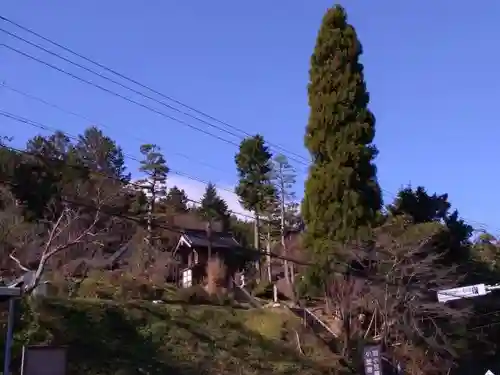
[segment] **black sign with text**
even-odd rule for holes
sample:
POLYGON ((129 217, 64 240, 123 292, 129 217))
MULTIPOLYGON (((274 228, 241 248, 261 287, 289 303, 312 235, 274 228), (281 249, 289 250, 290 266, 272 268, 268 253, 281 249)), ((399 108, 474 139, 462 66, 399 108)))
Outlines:
POLYGON ((363 352, 363 359, 365 374, 368 375, 382 375, 381 351, 381 347, 377 345, 375 346, 365 346, 363 352))

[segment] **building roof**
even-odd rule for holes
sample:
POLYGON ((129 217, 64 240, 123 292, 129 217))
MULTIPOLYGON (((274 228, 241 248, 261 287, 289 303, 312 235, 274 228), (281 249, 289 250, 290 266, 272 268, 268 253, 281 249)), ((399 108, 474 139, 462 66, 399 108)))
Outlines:
POLYGON ((211 241, 209 241, 206 230, 202 230, 186 229, 181 237, 192 247, 207 247, 210 245, 214 248, 225 249, 229 249, 240 248, 242 247, 230 233, 220 232, 213 231, 211 237, 211 241))
POLYGON ((206 230, 185 229, 180 237, 176 247, 173 253, 177 253, 179 249, 184 247, 193 248, 208 248, 210 243, 212 249, 219 252, 241 256, 250 260, 258 259, 260 255, 256 250, 244 247, 233 237, 231 233, 223 232, 213 231, 211 237, 211 242, 208 239, 206 230))

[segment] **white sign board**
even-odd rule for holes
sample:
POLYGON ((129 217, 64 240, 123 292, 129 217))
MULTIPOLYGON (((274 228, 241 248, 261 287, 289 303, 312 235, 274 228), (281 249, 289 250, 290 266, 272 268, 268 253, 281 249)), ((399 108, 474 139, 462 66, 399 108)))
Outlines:
POLYGON ((489 293, 486 289, 486 284, 477 284, 475 285, 462 287, 444 290, 437 292, 437 297, 439 302, 444 303, 450 301, 467 298, 471 298, 479 296, 483 296, 489 293))
POLYGON ((489 370, 484 374, 487 375, 494 375, 494 373, 490 370, 489 370))

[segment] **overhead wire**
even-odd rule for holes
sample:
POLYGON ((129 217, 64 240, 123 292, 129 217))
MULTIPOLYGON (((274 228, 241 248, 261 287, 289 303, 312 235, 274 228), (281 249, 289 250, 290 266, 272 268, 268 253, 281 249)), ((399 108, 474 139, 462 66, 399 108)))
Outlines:
MULTIPOLYGON (((21 25, 5 17, 0 15, 0 20, 4 21, 49 43, 83 60, 91 63, 98 67, 132 83, 172 102, 192 111, 208 118, 220 124, 237 131, 241 132, 247 136, 251 136, 251 134, 240 128, 230 124, 183 102, 163 93, 120 72, 85 56, 68 47, 61 44, 47 37, 42 35, 27 27, 21 25)), ((267 142, 269 145, 295 156, 306 160, 304 157, 285 148, 275 143, 267 142)))
MULTIPOLYGON (((99 121, 96 121, 86 116, 58 105, 45 99, 22 90, 6 83, 0 81, 0 88, 6 89, 31 100, 36 101, 59 111, 80 119, 94 126, 110 130, 113 130, 113 127, 99 121)), ((175 151, 168 150, 168 153, 175 155, 217 171, 221 171, 221 169, 211 164, 191 157, 183 153, 175 151)), ((120 129, 120 133, 125 133, 129 137, 138 141, 144 144, 149 144, 151 140, 147 140, 132 133, 128 132, 124 129, 120 129)))
MULTIPOLYGON (((14 52, 59 72, 67 75, 74 79, 95 87, 103 91, 151 111, 167 118, 173 120, 200 132, 213 137, 219 140, 237 147, 240 147, 237 143, 207 131, 180 119, 174 117, 156 109, 156 108, 149 106, 95 83, 84 78, 78 76, 61 68, 49 63, 34 56, 19 50, 4 43, 0 45, 14 52)), ((385 189, 381 188, 381 191, 390 196, 395 198, 395 194, 385 189)), ((288 158, 297 162, 303 165, 308 165, 305 161, 288 158)), ((102 78, 113 81, 115 81, 104 75, 102 78)), ((309 173, 307 166, 304 170, 305 173, 309 173)), ((87 67, 81 66, 85 70, 90 70, 87 67)), ((92 72, 95 74, 102 76, 100 73, 92 72)), ((67 59, 61 56, 62 60, 67 60, 67 59)), ((51 50, 47 53, 54 54, 51 50)), ((80 66, 78 63, 74 63, 74 65, 80 66)), ((116 84, 122 86, 121 82, 116 84)), ((29 45, 33 43, 28 41, 29 45)), ((42 47, 39 47, 43 50, 46 50, 42 47)), ((0 32, 4 30, 0 28, 0 32)))
MULTIPOLYGON (((68 47, 61 44, 33 30, 5 17, 0 15, 0 20, 10 24, 75 56, 138 86, 192 111, 248 136, 252 135, 239 128, 225 122, 156 90, 120 72, 81 54, 68 47)), ((84 83, 91 85, 115 96, 161 115, 172 120, 224 142, 237 146, 239 145, 229 140, 219 136, 179 119, 125 96, 62 69, 38 58, 3 43, 0 45, 12 51, 69 76, 84 83)), ((190 114, 131 87, 124 84, 69 59, 38 44, 28 40, 7 30, 0 28, 0 31, 12 37, 47 53, 104 79, 139 95, 148 99, 152 100, 173 110, 197 120, 209 126, 224 132, 233 136, 238 137, 238 135, 190 114)), ((271 146, 284 151, 289 154, 294 155, 301 159, 289 158, 304 165, 308 165, 305 157, 295 154, 279 145, 266 142, 271 146)), ((486 224, 478 221, 468 220, 484 228, 490 227, 486 224)), ((392 197, 397 195, 385 189, 381 189, 381 191, 392 197)))
MULTIPOLYGON (((0 31, 12 37, 47 53, 90 73, 95 75, 125 89, 168 108, 183 115, 187 116, 200 122, 208 126, 243 140, 244 137, 231 131, 189 113, 166 103, 140 91, 133 88, 105 75, 83 65, 73 61, 36 43, 30 41, 7 30, 0 28, 0 31)), ((289 159, 307 166, 308 165, 307 161, 304 157, 289 151, 278 145, 267 142, 271 148, 277 149, 288 154, 289 159)), ((21 54, 38 62, 42 63, 42 60, 38 59, 31 55, 25 53, 3 43, 1 45, 9 49, 14 52, 21 54)), ((252 135, 238 128, 232 126, 228 124, 232 128, 242 133, 246 136, 250 136, 252 135)), ((46 65, 54 69, 55 66, 47 62, 46 65)), ((202 129, 191 125, 190 127, 199 131, 202 129)))
MULTIPOLYGON (((78 136, 72 134, 58 129, 42 123, 28 119, 24 117, 0 110, 0 116, 10 119, 19 123, 25 124, 42 130, 49 131, 59 131, 63 134, 69 138, 73 140, 78 141, 78 136)), ((189 174, 169 167, 169 172, 203 184, 207 186, 210 182, 189 174)), ((124 153, 125 158, 139 163, 142 161, 133 155, 124 153)), ((217 187, 217 189, 225 191, 232 194, 237 195, 234 191, 230 189, 222 187, 217 187)), ((252 216, 244 214, 250 218, 252 216)))
POLYGON ((42 60, 34 56, 2 43, 1 46, 25 57, 48 67, 86 84, 97 88, 105 92, 141 107, 157 114, 186 126, 192 129, 200 132, 226 143, 239 147, 238 143, 232 141, 202 129, 183 120, 170 115, 155 108, 140 102, 95 83, 65 70, 52 64, 42 60))

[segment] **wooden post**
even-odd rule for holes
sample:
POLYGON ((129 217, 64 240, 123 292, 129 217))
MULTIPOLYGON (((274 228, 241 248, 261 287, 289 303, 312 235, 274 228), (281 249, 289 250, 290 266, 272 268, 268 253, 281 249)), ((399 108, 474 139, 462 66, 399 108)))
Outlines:
POLYGON ((209 261, 211 259, 212 255, 212 224, 210 219, 209 219, 206 226, 206 230, 208 243, 208 257, 207 261, 209 261))

